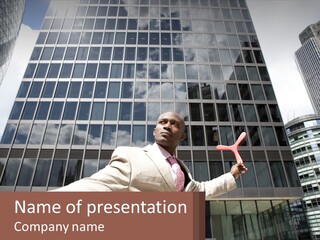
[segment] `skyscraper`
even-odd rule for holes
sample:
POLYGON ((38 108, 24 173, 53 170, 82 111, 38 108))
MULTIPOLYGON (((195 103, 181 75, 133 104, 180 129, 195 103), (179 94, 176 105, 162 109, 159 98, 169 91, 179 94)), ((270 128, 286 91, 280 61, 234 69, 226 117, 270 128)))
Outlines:
POLYGON ((303 196, 273 89, 248 9, 244 0, 77 0, 72 1, 52 1, 46 15, 0 144, 0 191, 46 191, 69 183, 82 177, 89 176, 107 163, 115 147, 121 145, 143 146, 153 142, 153 129, 159 114, 166 111, 177 111, 186 121, 186 138, 179 146, 176 155, 188 165, 196 180, 208 180, 229 171, 234 159, 233 153, 216 151, 214 147, 218 144, 231 145, 243 130, 249 134, 239 151, 250 171, 237 180, 238 189, 219 197, 215 201, 207 202, 206 213, 206 238, 227 239, 237 238, 250 239, 297 239, 291 216, 289 202, 303 196))
MULTIPOLYGON (((310 228, 310 233, 313 239, 320 239, 320 217, 319 213, 320 207, 320 192, 319 190, 320 180, 320 116, 319 115, 305 115, 292 120, 285 125, 289 141, 298 173, 304 193, 304 196, 302 202, 306 209, 305 211, 310 228)), ((308 232, 309 228, 303 230, 308 232)))
POLYGON ((299 36, 302 45, 295 53, 295 58, 301 74, 309 96, 311 103, 316 114, 320 114, 320 61, 320 20, 317 23, 309 25, 299 36))
POLYGON ((15 42, 19 32, 23 13, 25 1, 23 0, 2 0, 0 3, 0 62, 0 84, 1 84, 5 75, 14 48, 15 42))

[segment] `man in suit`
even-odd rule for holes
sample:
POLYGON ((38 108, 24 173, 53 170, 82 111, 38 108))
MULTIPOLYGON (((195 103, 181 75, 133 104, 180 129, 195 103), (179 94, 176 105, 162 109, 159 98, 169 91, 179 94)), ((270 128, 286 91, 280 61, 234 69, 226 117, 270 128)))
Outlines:
POLYGON ((228 192, 236 187, 235 179, 248 170, 241 162, 233 165, 229 173, 224 174, 219 177, 209 181, 201 182, 195 181, 192 177, 188 169, 179 159, 175 159, 173 155, 179 142, 184 139, 185 122, 177 113, 171 112, 160 114, 153 132, 155 143, 144 148, 132 147, 119 147, 115 149, 107 166, 91 176, 77 181, 54 191, 129 191, 133 192, 154 191, 201 191, 205 192, 206 199, 211 199, 218 195, 228 192))

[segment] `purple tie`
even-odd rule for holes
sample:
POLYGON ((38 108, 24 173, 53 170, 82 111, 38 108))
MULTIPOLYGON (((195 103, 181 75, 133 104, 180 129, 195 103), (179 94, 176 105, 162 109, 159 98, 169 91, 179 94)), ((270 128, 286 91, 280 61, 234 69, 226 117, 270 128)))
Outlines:
POLYGON ((184 189, 184 185, 185 177, 183 172, 180 167, 180 166, 175 158, 176 157, 171 156, 167 158, 168 162, 171 164, 173 172, 175 173, 174 179, 177 191, 179 192, 183 190, 184 189))

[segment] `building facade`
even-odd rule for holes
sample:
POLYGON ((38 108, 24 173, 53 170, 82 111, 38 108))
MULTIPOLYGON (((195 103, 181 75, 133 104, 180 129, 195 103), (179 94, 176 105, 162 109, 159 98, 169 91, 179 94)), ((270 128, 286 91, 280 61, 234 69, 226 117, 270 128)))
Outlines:
POLYGON ((217 144, 231 145, 243 130, 248 136, 239 150, 249 171, 237 180, 238 188, 211 201, 206 203, 206 238, 211 239, 297 239, 289 203, 303 196, 276 99, 249 11, 244 0, 78 0, 73 1, 52 1, 46 15, 0 144, 0 191, 44 191, 56 188, 92 174, 106 165, 115 147, 120 145, 143 146, 153 142, 153 129, 159 114, 168 111, 178 112, 186 121, 186 139, 179 145, 176 155, 187 164, 196 180, 208 180, 229 171, 234 162, 234 157, 231 152, 221 152, 214 149, 217 144))
POLYGON ((25 4, 25 0, 2 0, 0 3, 0 62, 0 85, 3 80, 10 61, 11 57, 18 34, 20 29, 22 17, 24 9, 25 4))
POLYGON ((302 46, 295 52, 295 56, 296 62, 299 68, 300 73, 303 79, 308 94, 315 113, 320 115, 320 98, 319 94, 320 90, 320 20, 316 23, 308 26, 299 36, 302 46))
MULTIPOLYGON (((291 146, 295 164, 297 168, 298 173, 304 193, 302 203, 306 211, 307 218, 310 228, 310 232, 312 239, 320 239, 320 193, 319 189, 320 183, 320 115, 306 115, 292 120, 285 125, 290 145, 291 146)), ((307 227, 304 232, 309 230, 307 227)))

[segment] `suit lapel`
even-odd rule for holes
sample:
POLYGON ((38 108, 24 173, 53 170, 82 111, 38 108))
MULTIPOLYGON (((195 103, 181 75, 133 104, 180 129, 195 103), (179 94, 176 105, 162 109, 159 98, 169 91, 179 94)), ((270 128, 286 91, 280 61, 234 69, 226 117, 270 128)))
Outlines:
POLYGON ((145 153, 154 164, 165 181, 170 189, 173 191, 176 191, 175 185, 171 172, 169 164, 156 154, 152 150, 153 146, 149 145, 144 148, 145 153))

